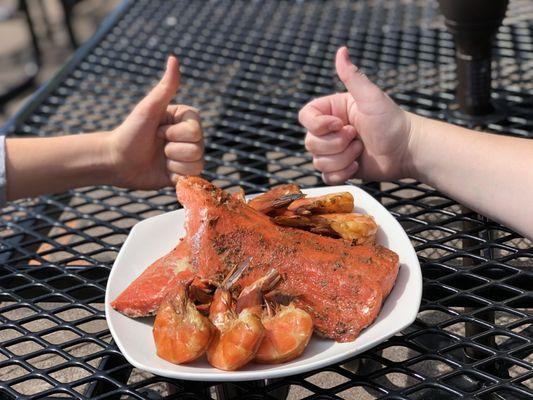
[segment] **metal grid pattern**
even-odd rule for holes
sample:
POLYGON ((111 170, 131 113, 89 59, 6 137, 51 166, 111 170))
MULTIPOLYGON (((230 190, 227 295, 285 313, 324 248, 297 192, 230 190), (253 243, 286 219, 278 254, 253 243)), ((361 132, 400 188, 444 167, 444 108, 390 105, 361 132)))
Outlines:
MULTIPOLYGON (((342 89, 334 75, 332 58, 337 47, 347 44, 355 61, 403 106, 420 114, 446 119, 448 106, 453 102, 454 71, 453 46, 434 2, 421 0, 391 1, 151 1, 125 2, 95 36, 47 87, 43 89, 7 127, 9 134, 42 136, 114 128, 157 79, 169 52, 179 55, 184 82, 176 99, 200 108, 207 137, 206 177, 230 191, 239 185, 251 193, 285 181, 308 186, 321 182, 303 148, 303 131, 296 119, 298 109, 312 98, 342 89)), ((506 228, 478 216, 425 185, 409 180, 365 187, 391 211, 407 231, 421 261, 424 278, 423 302, 416 323, 397 336, 346 363, 265 384, 246 382, 224 387, 237 398, 279 398, 281 390, 289 388, 289 399, 309 398, 358 399, 376 398, 453 399, 462 395, 487 399, 527 399, 533 395, 532 287, 533 245, 506 228)), ((111 187, 94 187, 13 203, 1 210, 0 247, 0 399, 71 397, 112 399, 218 398, 214 383, 173 381, 131 368, 112 342, 102 309, 106 280, 112 263, 131 226, 142 219, 177 207, 171 188, 157 192, 128 191, 111 187)), ((533 4, 526 0, 511 1, 508 16, 496 40, 494 98, 507 106, 507 118, 481 128, 524 137, 533 133, 533 4)))

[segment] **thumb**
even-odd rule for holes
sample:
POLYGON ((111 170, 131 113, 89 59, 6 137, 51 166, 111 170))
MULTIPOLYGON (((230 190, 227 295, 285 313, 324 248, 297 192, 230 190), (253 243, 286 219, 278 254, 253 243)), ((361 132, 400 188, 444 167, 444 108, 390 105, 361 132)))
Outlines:
POLYGON ((360 72, 356 66, 350 61, 347 47, 342 47, 337 51, 336 58, 336 70, 340 79, 359 106, 363 103, 368 102, 374 102, 380 100, 384 97, 384 94, 379 87, 369 80, 367 76, 360 72))
POLYGON ((179 64, 177 58, 170 55, 167 61, 165 73, 159 82, 137 106, 136 111, 151 117, 158 115, 160 119, 166 111, 168 105, 179 88, 180 82, 180 77, 179 64))

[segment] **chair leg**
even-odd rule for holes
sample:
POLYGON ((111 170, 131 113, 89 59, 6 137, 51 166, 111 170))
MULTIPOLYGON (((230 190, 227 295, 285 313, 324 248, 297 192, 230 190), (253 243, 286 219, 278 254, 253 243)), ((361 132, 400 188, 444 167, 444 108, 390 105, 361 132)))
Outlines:
POLYGON ((44 24, 46 36, 48 41, 53 42, 54 38, 52 27, 49 18, 47 10, 47 8, 44 3, 43 0, 38 0, 37 3, 39 7, 42 19, 44 24))
POLYGON ((70 43, 72 48, 75 49, 78 47, 78 42, 75 35, 73 28, 72 21, 72 11, 74 7, 74 3, 70 1, 66 0, 61 0, 60 2, 62 6, 63 10, 64 18, 64 24, 66 28, 70 43))
POLYGON ((41 64, 41 54, 38 42, 38 38, 35 32, 32 18, 28 8, 27 1, 25 0, 19 0, 18 8, 24 15, 30 36, 32 45, 33 57, 33 63, 35 67, 29 72, 23 80, 13 85, 5 91, 0 93, 0 106, 1 106, 22 93, 34 86, 36 78, 39 72, 41 64))
POLYGON ((30 35, 35 59, 37 66, 40 67, 41 63, 41 54, 38 42, 38 38, 36 34, 32 18, 28 8, 27 1, 25 0, 19 0, 19 8, 23 13, 25 17, 30 35))

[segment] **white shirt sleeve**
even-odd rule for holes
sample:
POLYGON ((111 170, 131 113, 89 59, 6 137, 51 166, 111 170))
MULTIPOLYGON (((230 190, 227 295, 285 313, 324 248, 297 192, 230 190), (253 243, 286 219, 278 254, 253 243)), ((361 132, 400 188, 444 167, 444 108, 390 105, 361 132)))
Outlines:
POLYGON ((0 138, 0 206, 3 206, 6 202, 6 176, 5 153, 5 137, 3 134, 0 138))

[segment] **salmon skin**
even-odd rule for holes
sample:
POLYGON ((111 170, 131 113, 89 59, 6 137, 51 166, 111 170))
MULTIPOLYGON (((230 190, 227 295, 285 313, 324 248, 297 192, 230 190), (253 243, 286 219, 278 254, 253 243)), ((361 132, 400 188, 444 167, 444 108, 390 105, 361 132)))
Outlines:
POLYGON ((141 317, 153 315, 156 313, 167 291, 171 288, 189 279, 194 276, 189 259, 189 255, 188 246, 186 240, 182 239, 178 245, 170 252, 157 260, 152 264, 121 293, 111 304, 114 309, 130 317, 141 317))
POLYGON ((385 299, 392 289, 397 276, 399 264, 397 254, 381 245, 353 245, 347 241, 320 236, 316 234, 274 224, 269 217, 257 211, 210 183, 198 177, 179 178, 176 188, 179 201, 187 210, 186 228, 192 269, 201 277, 220 282, 234 266, 239 265, 251 256, 250 266, 234 286, 236 292, 265 275, 273 267, 282 275, 282 280, 276 290, 280 296, 291 299, 298 306, 311 313, 315 322, 315 331, 324 336, 341 342, 354 341, 361 331, 375 320, 385 299))

